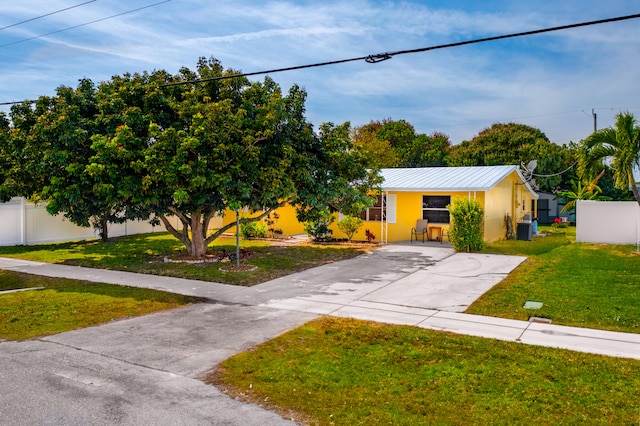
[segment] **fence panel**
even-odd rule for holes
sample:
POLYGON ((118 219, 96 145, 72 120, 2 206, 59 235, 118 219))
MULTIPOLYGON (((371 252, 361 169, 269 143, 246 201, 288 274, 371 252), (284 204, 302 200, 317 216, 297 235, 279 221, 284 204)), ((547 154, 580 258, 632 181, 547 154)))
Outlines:
MULTIPOLYGON (((27 202, 22 198, 16 197, 6 203, 0 203, 0 245, 4 246, 17 245, 25 245, 52 242, 58 242, 99 238, 98 233, 92 228, 80 227, 72 223, 61 215, 52 216, 47 212, 45 203, 37 204, 27 202)), ((130 221, 124 224, 111 224, 109 228, 109 236, 112 237, 165 230, 163 226, 154 227, 145 221, 130 221)))
POLYGON ((582 200, 577 202, 576 209, 576 241, 583 242, 614 244, 640 244, 640 206, 634 201, 625 202, 621 201, 590 201, 582 200))
POLYGON ((22 212, 24 211, 23 200, 15 198, 6 203, 0 203, 0 231, 0 245, 13 245, 22 244, 24 238, 22 232, 24 228, 22 224, 23 220, 22 212))

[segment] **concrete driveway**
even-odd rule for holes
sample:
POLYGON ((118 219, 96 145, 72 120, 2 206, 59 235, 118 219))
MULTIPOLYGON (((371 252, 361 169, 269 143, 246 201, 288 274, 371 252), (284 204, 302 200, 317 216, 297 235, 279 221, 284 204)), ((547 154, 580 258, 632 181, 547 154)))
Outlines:
POLYGON ((453 249, 437 244, 404 243, 392 245, 346 261, 324 266, 314 274, 312 270, 259 285, 255 289, 263 293, 263 306, 325 314, 339 314, 345 307, 369 304, 383 310, 398 306, 453 312, 463 312, 475 300, 501 280, 523 261, 525 257, 469 253, 454 253, 453 249), (292 282, 299 291, 291 291, 292 282))
POLYGON ((476 298, 504 277, 524 259, 501 256, 454 254, 450 247, 415 244, 393 245, 350 260, 326 265, 248 288, 220 284, 6 259, 0 259, 0 268, 51 276, 64 276, 103 282, 154 288, 210 298, 211 302, 24 342, 0 342, 0 422, 4 425, 212 425, 269 425, 292 424, 287 419, 256 406, 241 403, 227 397, 216 389, 201 382, 202 375, 221 361, 323 314, 349 316, 401 323, 415 321, 411 313, 435 310, 461 312, 476 298))

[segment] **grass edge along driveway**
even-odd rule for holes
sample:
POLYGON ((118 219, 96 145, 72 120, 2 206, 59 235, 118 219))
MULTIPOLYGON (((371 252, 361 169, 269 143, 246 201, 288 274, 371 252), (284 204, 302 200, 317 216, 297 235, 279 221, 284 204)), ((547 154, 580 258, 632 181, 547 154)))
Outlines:
POLYGON ((154 290, 60 278, 51 278, 0 270, 0 290, 38 288, 34 290, 5 293, 0 293, 0 339, 11 340, 21 340, 40 337, 81 328, 98 325, 112 321, 175 308, 200 301, 198 298, 185 296, 154 290))
POLYGON ((209 374, 207 382, 219 386, 232 396, 265 406, 304 423, 324 425, 383 424, 405 425, 429 424, 493 424, 497 425, 530 424, 637 424, 640 419, 640 361, 609 357, 422 329, 416 327, 391 325, 325 316, 275 338, 250 351, 229 358, 209 374))
MULTIPOLYGON (((184 254, 184 245, 174 237, 164 231, 156 233, 141 234, 115 238, 106 243, 93 240, 23 246, 0 247, 0 257, 10 257, 49 263, 59 263, 68 265, 160 275, 246 286, 250 286, 327 263, 350 258, 374 249, 376 245, 367 244, 351 245, 311 244, 277 245, 265 240, 241 240, 241 248, 249 250, 251 254, 248 259, 241 260, 243 264, 252 265, 258 267, 253 271, 238 273, 224 272, 220 270, 220 263, 209 263, 196 265, 184 263, 165 263, 164 258, 184 254)), ((235 254, 235 238, 222 237, 215 240, 209 247, 209 251, 218 253, 223 250, 235 254)))
POLYGON ((575 228, 569 228, 564 232, 555 232, 543 237, 535 237, 533 241, 505 241, 489 244, 484 252, 505 254, 524 255, 529 257, 508 276, 472 304, 464 313, 523 320, 527 320, 532 316, 550 318, 554 324, 625 332, 640 333, 640 254, 633 245, 606 245, 575 242, 575 228), (542 302, 542 309, 524 309, 526 301, 542 302))

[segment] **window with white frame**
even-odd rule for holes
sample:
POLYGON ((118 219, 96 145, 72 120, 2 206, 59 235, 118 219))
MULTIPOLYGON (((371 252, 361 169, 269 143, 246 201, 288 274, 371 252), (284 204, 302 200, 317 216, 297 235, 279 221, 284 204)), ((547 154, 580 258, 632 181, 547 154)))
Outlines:
POLYGON ((449 212, 446 207, 451 203, 451 196, 447 195, 423 195, 422 212, 422 218, 427 219, 429 223, 437 224, 438 223, 446 224, 450 223, 450 217, 449 212))
POLYGON ((382 221, 386 214, 386 197, 383 195, 378 195, 376 201, 374 205, 364 210, 361 214, 361 219, 365 221, 382 221))

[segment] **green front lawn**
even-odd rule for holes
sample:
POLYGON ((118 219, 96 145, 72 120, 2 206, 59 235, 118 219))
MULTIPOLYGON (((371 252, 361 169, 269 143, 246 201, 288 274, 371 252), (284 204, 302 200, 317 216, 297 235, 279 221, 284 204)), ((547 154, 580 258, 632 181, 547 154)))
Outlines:
POLYGON ((276 409, 287 417, 318 425, 434 425, 637 424, 640 414, 640 361, 615 358, 432 331, 406 326, 395 326, 337 318, 324 318, 312 322, 263 344, 254 350, 230 358, 209 376, 209 381, 226 389, 231 395, 276 409))
MULTIPOLYGON (((251 250, 252 256, 241 263, 258 266, 256 270, 250 272, 232 273, 220 271, 220 263, 196 265, 164 262, 164 256, 173 256, 184 252, 184 245, 168 233, 152 233, 117 238, 105 244, 97 240, 24 246, 0 247, 0 257, 11 257, 44 262, 144 273, 240 285, 249 286, 324 264, 357 256, 375 246, 311 245, 275 246, 265 240, 241 240, 241 247, 251 250)), ((229 252, 235 252, 235 238, 219 238, 211 244, 209 250, 215 252, 223 249, 229 252)))
POLYGON ((197 302, 197 298, 178 295, 153 290, 56 278, 51 278, 0 270, 0 290, 35 288, 44 287, 44 289, 5 293, 0 293, 0 339, 21 340, 43 336, 100 324, 118 319, 141 315, 182 306, 186 304, 197 302))
POLYGON ((529 256, 527 260, 506 278, 469 307, 466 313, 527 320, 530 316, 547 317, 555 324, 640 333, 640 255, 633 246, 575 243, 575 228, 570 228, 542 237, 537 237, 532 241, 504 241, 488 245, 486 252, 529 256), (526 301, 543 302, 543 308, 534 310, 522 308, 526 301))

